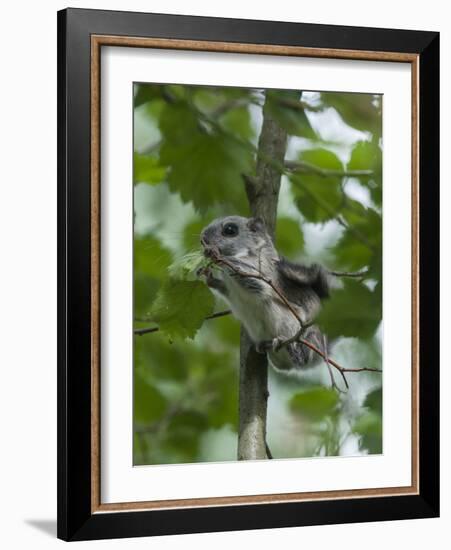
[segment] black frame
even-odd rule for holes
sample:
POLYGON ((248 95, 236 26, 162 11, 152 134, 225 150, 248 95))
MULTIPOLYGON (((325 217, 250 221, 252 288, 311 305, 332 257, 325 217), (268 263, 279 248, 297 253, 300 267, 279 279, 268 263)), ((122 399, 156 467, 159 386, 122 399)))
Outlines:
POLYGON ((78 540, 219 531, 434 517, 439 515, 439 141, 439 33, 431 32, 305 24, 93 10, 69 9, 58 12, 58 537, 67 540, 78 540), (210 507, 91 514, 91 331, 90 322, 91 300, 90 260, 91 250, 90 203, 90 38, 92 34, 200 40, 418 54, 420 63, 419 97, 420 107, 419 129, 420 269, 419 285, 420 309, 420 400, 419 447, 420 495, 210 507))

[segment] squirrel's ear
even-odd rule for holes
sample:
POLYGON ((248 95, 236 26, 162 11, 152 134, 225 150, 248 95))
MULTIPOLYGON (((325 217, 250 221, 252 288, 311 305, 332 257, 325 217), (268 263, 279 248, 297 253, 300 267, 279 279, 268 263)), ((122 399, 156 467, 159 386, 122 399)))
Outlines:
POLYGON ((265 225, 263 220, 259 217, 249 218, 248 225, 249 229, 254 232, 261 231, 265 230, 265 225))

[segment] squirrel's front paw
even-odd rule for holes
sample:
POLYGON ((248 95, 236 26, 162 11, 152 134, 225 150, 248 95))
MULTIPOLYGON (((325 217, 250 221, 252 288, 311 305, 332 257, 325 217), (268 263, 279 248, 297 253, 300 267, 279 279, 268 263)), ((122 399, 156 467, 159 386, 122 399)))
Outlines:
POLYGON ((276 352, 279 351, 285 342, 285 339, 280 337, 274 337, 272 341, 272 351, 276 352))
POLYGON ((204 278, 207 285, 210 286, 210 285, 215 278, 214 277, 210 267, 208 265, 207 267, 203 267, 197 270, 196 275, 199 277, 204 278))
POLYGON ((258 354, 266 354, 267 352, 272 350, 272 341, 268 340, 264 340, 266 341, 262 341, 255 344, 255 348, 258 354))
POLYGON ((285 341, 283 338, 277 337, 271 340, 267 340, 259 342, 255 346, 257 352, 263 354, 270 352, 278 352, 283 345, 285 341))

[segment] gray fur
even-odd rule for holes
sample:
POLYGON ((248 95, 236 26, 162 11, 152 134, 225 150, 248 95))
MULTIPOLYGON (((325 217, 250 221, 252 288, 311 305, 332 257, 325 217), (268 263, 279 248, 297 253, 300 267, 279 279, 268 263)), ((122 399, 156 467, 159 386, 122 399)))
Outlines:
MULTIPOLYGON (((301 319, 304 326, 302 337, 324 351, 324 340, 318 327, 310 325, 321 308, 321 300, 329 295, 329 286, 327 273, 321 266, 314 264, 309 267, 287 261, 279 255, 261 219, 230 216, 215 220, 202 231, 201 242, 207 256, 212 249, 241 272, 256 274, 270 280, 280 290, 301 319), (237 234, 231 235, 224 234, 226 228, 236 230, 232 227, 236 227, 237 234)), ((311 365, 317 356, 310 348, 298 342, 294 342, 279 349, 276 347, 279 342, 290 338, 298 332, 300 327, 298 321, 286 305, 268 284, 261 280, 237 275, 232 269, 223 266, 220 275, 207 274, 207 284, 214 291, 218 292, 229 304, 234 316, 240 320, 259 351, 266 352, 274 367, 283 370, 299 369, 311 365)))

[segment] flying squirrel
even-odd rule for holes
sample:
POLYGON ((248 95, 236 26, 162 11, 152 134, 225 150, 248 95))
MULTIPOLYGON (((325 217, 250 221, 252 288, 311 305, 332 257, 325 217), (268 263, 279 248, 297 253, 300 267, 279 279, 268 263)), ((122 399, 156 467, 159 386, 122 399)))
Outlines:
POLYGON ((213 220, 200 234, 205 256, 212 258, 220 270, 202 270, 209 288, 220 295, 230 306, 232 313, 243 325, 258 352, 267 354, 270 361, 276 369, 287 371, 303 369, 314 364, 319 355, 298 340, 305 339, 324 353, 328 354, 326 339, 313 322, 321 307, 321 301, 329 296, 331 276, 325 268, 317 264, 307 266, 288 261, 279 255, 261 218, 247 218, 239 216, 229 216, 213 220))

